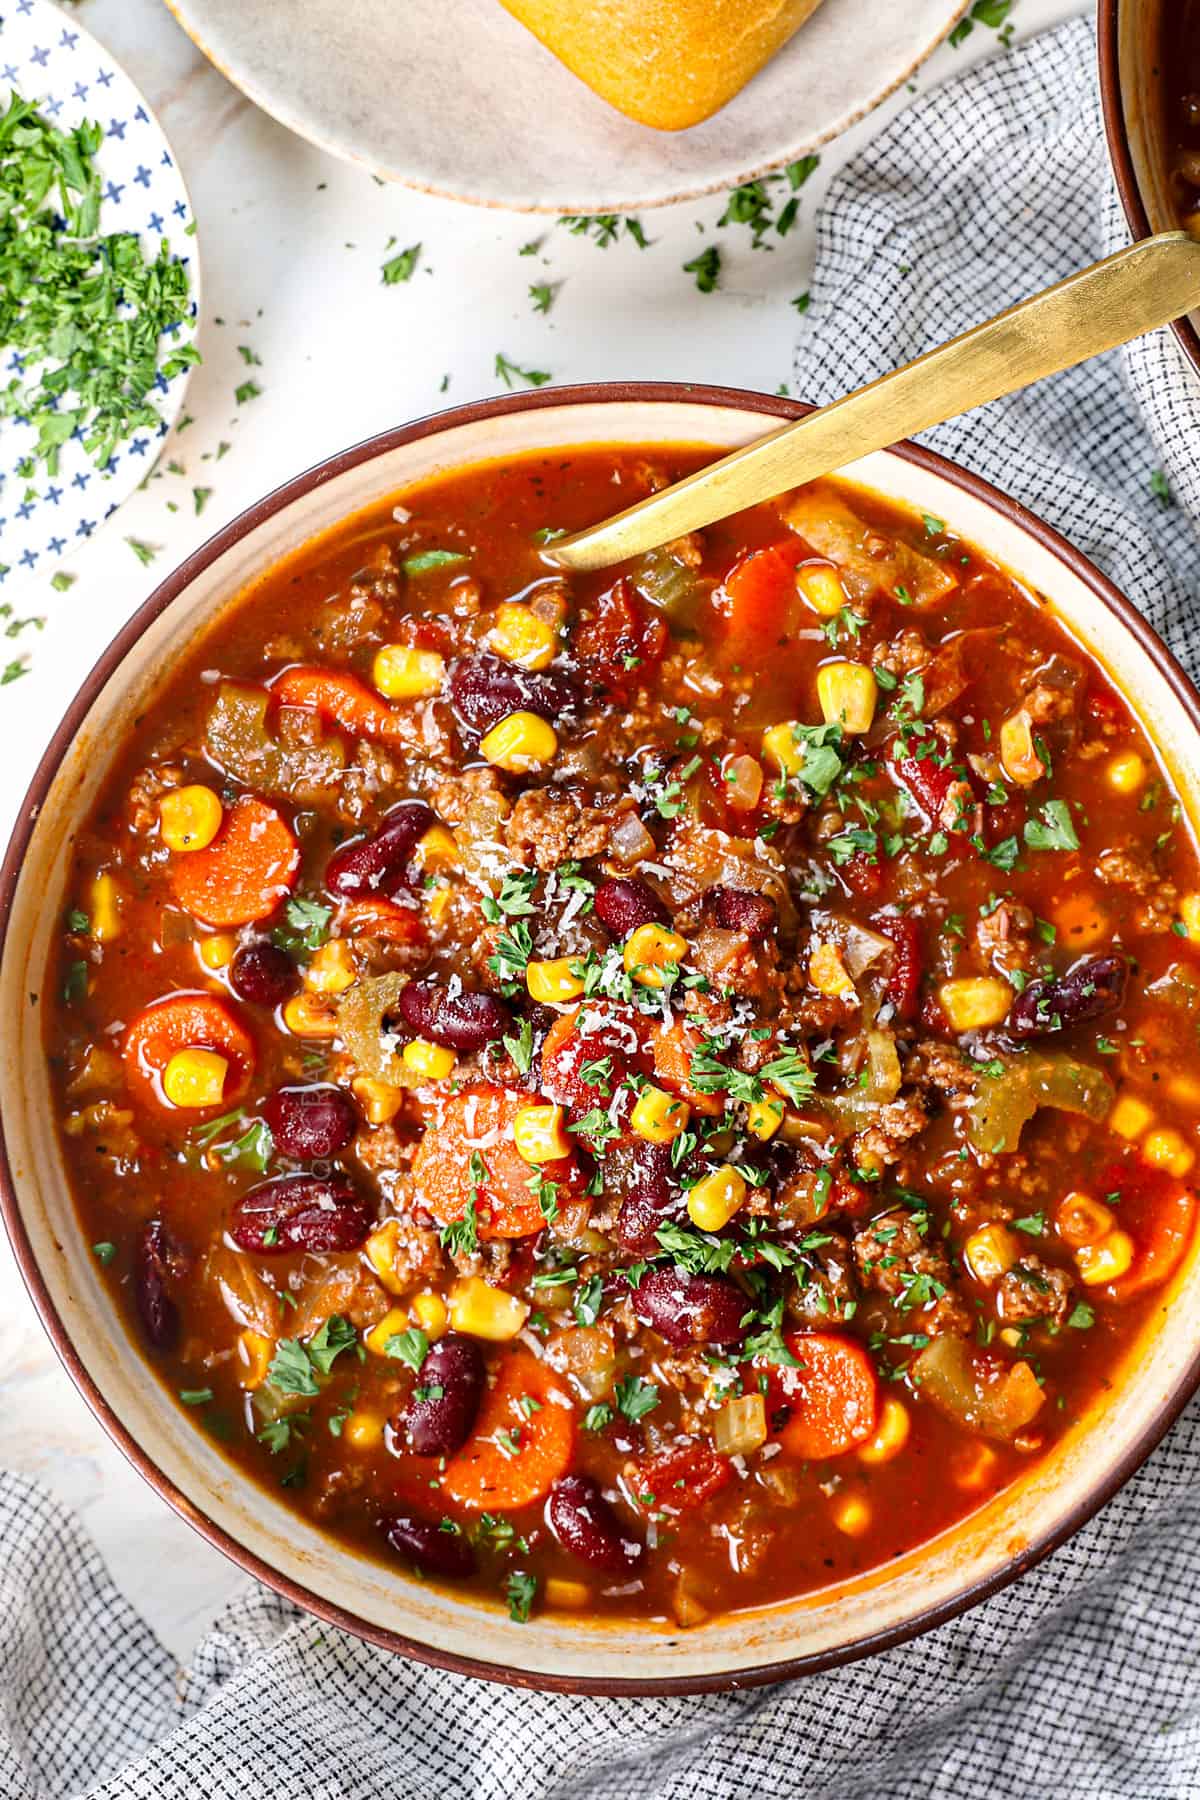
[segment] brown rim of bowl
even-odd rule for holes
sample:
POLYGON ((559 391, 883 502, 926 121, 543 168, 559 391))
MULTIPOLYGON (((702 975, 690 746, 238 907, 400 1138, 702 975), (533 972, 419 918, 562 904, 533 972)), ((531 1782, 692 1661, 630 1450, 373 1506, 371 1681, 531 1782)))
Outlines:
MULTIPOLYGON (((1119 74, 1119 14, 1122 0, 1099 0, 1097 31, 1099 79, 1103 118, 1111 167, 1128 226, 1135 240, 1149 236, 1154 229, 1149 218, 1135 170, 1126 123, 1119 74)), ((1171 322, 1171 327, 1186 357, 1200 374, 1200 331, 1190 314, 1171 322)))
MULTIPOLYGON (((23 1224, 0 1121, 0 1212, 25 1285, 59 1358, 100 1424, 142 1477, 182 1518, 237 1565, 305 1611, 374 1645, 440 1668, 517 1687, 621 1697, 710 1693, 758 1686, 830 1669, 910 1641, 991 1596, 1054 1552, 1104 1505, 1151 1453, 1200 1385, 1200 1348, 1171 1395, 1156 1408, 1133 1446, 1056 1529, 1012 1560, 1006 1568, 903 1623, 834 1650, 726 1672, 680 1679, 609 1679, 539 1674, 440 1651, 365 1621, 272 1569, 207 1516, 157 1468, 116 1416, 83 1366, 46 1287, 23 1224)), ((84 681, 39 761, 0 868, 0 955, 4 949, 17 880, 30 836, 57 770, 97 694, 147 627, 213 560, 274 514, 334 477, 403 444, 497 415, 579 404, 693 404, 793 419, 814 409, 801 402, 733 388, 675 383, 598 383, 537 390, 462 405, 364 440, 282 484, 219 531, 164 581, 116 636, 84 681)), ((1088 587, 1138 642, 1200 733, 1200 694, 1132 603, 1063 536, 992 485, 929 450, 906 441, 893 447, 903 459, 945 479, 1013 524, 1059 560, 1088 587)), ((647 1657, 654 1657, 656 1645, 648 1639, 647 1657)))

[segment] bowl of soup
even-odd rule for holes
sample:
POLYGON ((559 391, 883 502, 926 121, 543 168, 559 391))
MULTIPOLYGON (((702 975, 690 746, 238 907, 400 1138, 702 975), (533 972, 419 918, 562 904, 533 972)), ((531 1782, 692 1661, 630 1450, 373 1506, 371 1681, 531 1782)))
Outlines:
MULTIPOLYGON (((1124 213, 1134 238, 1170 229, 1200 230, 1200 8, 1194 0, 1099 0, 1098 29, 1102 106, 1110 158, 1124 213)), ((1200 372, 1200 324, 1195 314, 1174 322, 1172 327, 1190 363, 1200 372)))
POLYGON ((1031 1567, 1103 1503, 1163 1434, 1198 1382, 1194 1168, 1200 1093, 1189 1066, 1200 996, 1197 695, 1142 618, 1078 552, 992 487, 926 451, 903 445, 601 574, 566 575, 553 544, 800 411, 790 402, 726 390, 647 386, 558 390, 467 406, 362 444, 271 494, 182 565, 121 633, 79 694, 37 773, 4 866, 1 1067, 4 1220, 33 1299, 67 1368, 107 1429, 166 1501, 245 1568, 323 1618, 395 1650, 494 1679, 600 1693, 701 1690, 778 1679, 895 1643, 945 1619, 1031 1567))

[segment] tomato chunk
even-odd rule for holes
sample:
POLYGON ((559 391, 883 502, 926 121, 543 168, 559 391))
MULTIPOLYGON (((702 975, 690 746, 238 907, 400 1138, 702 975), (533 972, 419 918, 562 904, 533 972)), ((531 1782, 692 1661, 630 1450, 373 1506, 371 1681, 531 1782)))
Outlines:
POLYGON ((1119 1163, 1110 1165, 1099 1178, 1096 1192, 1115 1212, 1118 1226, 1129 1233, 1137 1247, 1133 1265, 1124 1276, 1102 1289, 1106 1296, 1122 1302, 1163 1283, 1175 1272, 1191 1240, 1196 1207, 1195 1194, 1166 1173, 1143 1165, 1119 1163))

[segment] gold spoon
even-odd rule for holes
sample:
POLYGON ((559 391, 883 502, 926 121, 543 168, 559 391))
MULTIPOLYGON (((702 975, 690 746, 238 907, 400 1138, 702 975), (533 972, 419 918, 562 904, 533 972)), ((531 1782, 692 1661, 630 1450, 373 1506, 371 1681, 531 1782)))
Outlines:
POLYGON ((1179 230, 1147 238, 1093 265, 796 422, 789 423, 597 525, 556 541, 545 553, 569 570, 599 570, 829 473, 865 455, 1129 341, 1200 306, 1200 241, 1179 230))

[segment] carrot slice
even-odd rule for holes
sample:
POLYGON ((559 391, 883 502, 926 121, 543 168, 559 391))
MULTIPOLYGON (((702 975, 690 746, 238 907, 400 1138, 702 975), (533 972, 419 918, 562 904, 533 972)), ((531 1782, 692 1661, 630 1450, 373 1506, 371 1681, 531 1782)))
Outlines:
POLYGON ((340 910, 337 921, 339 932, 348 937, 371 937, 398 944, 419 944, 427 942, 428 934, 423 918, 414 908, 400 906, 381 897, 348 902, 340 910))
POLYGON ((402 714, 393 711, 362 681, 348 672, 309 667, 287 669, 273 685, 274 696, 283 705, 314 710, 353 736, 366 736, 400 744, 410 741, 411 728, 402 714))
MULTIPOLYGON (((415 1201, 443 1225, 462 1219, 474 1198, 478 1233, 484 1239, 525 1237, 543 1229, 546 1221, 530 1183, 538 1174, 519 1154, 513 1136, 513 1123, 518 1112, 533 1100, 491 1085, 467 1089, 430 1114, 412 1164, 415 1201)), ((580 1194, 583 1179, 573 1156, 541 1164, 541 1177, 557 1185, 559 1205, 580 1194)))
POLYGON ((819 1460, 842 1455, 870 1438, 876 1429, 878 1409, 878 1380, 868 1352, 854 1339, 829 1333, 787 1334, 786 1343, 800 1366, 772 1370, 783 1404, 792 1407, 792 1416, 779 1435, 785 1450, 801 1460, 819 1460))
POLYGON ((518 1510, 544 1498, 570 1466, 575 1440, 575 1412, 568 1394, 546 1367, 526 1350, 510 1349, 504 1354, 495 1383, 484 1396, 471 1438, 447 1463, 441 1482, 442 1491, 455 1504, 470 1510, 518 1510))
POLYGON ((238 1101, 249 1087, 255 1064, 254 1041, 222 1000, 204 993, 185 991, 166 996, 141 1011, 127 1027, 122 1051, 126 1082, 134 1097, 147 1103, 165 1105, 158 1079, 175 1053, 192 1048, 210 1049, 225 1057, 229 1065, 221 1105, 238 1101))
POLYGON ((799 559, 799 547, 790 545, 784 548, 771 547, 752 551, 733 565, 713 599, 714 609, 724 622, 724 647, 731 657, 762 653, 794 632, 801 608, 795 581, 795 564, 799 559))
POLYGON ((289 825, 276 809, 254 796, 242 796, 229 811, 215 839, 207 848, 178 856, 173 863, 171 881, 177 900, 192 916, 209 925, 222 928, 244 925, 269 916, 294 886, 300 866, 300 849, 289 825))
POLYGON ((1191 1239, 1196 1209, 1194 1193, 1163 1172, 1146 1167, 1114 1164, 1099 1178, 1095 1191, 1114 1208, 1119 1226, 1133 1238, 1137 1253, 1128 1273, 1102 1290, 1105 1297, 1122 1302, 1165 1282, 1179 1265, 1191 1239))
POLYGON ((673 1093, 686 1100, 695 1112, 705 1116, 716 1117, 725 1109, 720 1094, 703 1092, 692 1085, 690 1075, 692 1053, 701 1047, 702 1035, 694 1026, 688 1026, 677 1020, 668 1027, 661 1027, 652 1039, 652 1055, 656 1079, 673 1093))

